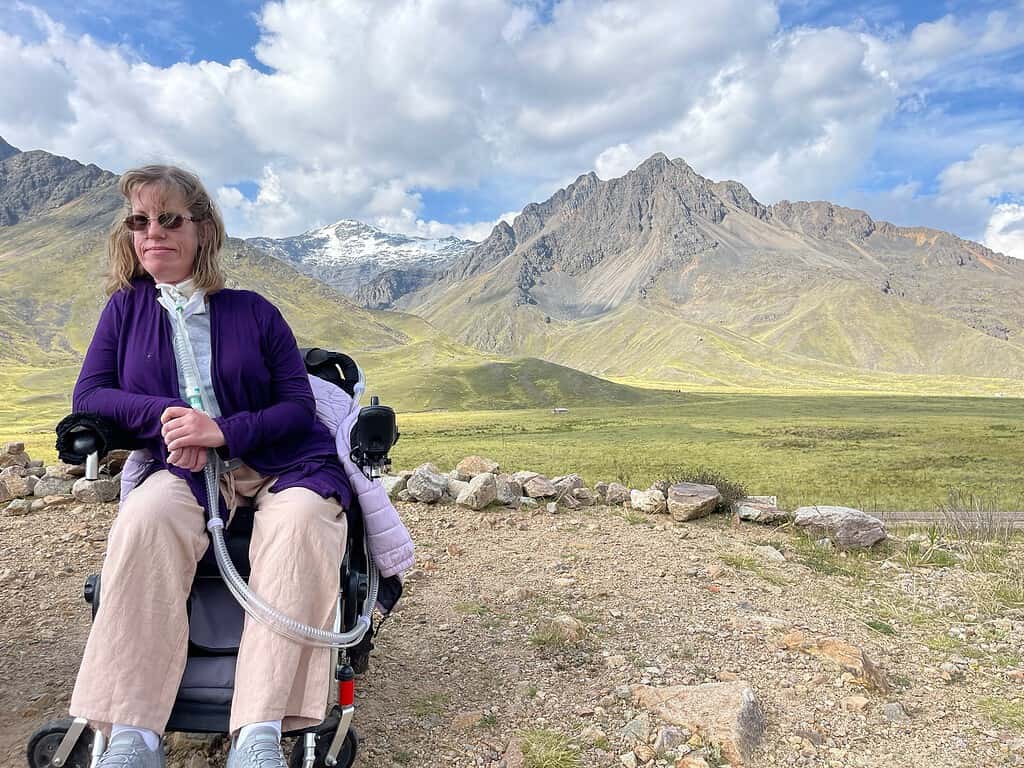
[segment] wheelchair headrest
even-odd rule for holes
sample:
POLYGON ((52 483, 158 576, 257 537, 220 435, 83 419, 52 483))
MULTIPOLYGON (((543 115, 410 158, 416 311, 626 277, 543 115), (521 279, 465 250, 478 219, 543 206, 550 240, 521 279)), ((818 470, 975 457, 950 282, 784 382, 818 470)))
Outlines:
POLYGON ((355 398, 355 390, 360 380, 360 372, 358 366, 352 358, 343 353, 317 348, 299 348, 308 374, 316 376, 329 382, 339 387, 351 397, 355 398))

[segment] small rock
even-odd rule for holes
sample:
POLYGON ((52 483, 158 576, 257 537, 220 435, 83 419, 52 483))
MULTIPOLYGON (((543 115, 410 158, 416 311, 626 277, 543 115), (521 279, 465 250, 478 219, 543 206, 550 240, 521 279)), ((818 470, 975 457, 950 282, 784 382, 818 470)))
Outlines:
POLYGON ((3 513, 7 516, 23 516, 28 514, 33 510, 31 509, 32 503, 30 499, 13 499, 5 508, 3 513))
POLYGON ((586 633, 586 628, 581 622, 573 617, 566 615, 560 615, 540 624, 538 629, 548 632, 568 642, 577 642, 583 639, 586 633))
POLYGON ((597 503, 598 499, 597 495, 593 490, 583 487, 579 488, 576 488, 571 491, 570 497, 576 500, 583 506, 591 506, 597 503))
POLYGON ((775 562, 787 562, 783 554, 773 547, 769 545, 762 545, 754 548, 754 553, 763 559, 775 562))
POLYGON ((617 506, 625 503, 630 500, 630 489, 620 483, 612 482, 607 487, 605 494, 605 501, 608 506, 617 506))
POLYGON ((828 660, 835 664, 843 671, 850 674, 851 681, 886 694, 891 689, 882 670, 875 665, 860 648, 833 637, 817 639, 808 638, 799 630, 795 630, 781 637, 780 646, 790 650, 798 650, 811 656, 828 660))
POLYGON ((522 486, 509 475, 505 474, 500 474, 495 476, 496 492, 496 501, 501 504, 508 506, 519 506, 519 500, 522 495, 522 486))
POLYGON ((666 724, 684 727, 694 734, 707 734, 721 751, 723 757, 731 763, 742 764, 750 758, 762 739, 767 725, 765 715, 750 686, 743 680, 725 683, 710 683, 692 686, 655 687, 635 684, 631 689, 635 703, 650 711, 666 724))
POLYGON ((948 683, 960 682, 964 677, 964 672, 962 668, 952 662, 947 661, 941 664, 939 668, 941 678, 948 683))
POLYGON ((650 729, 650 715, 644 712, 630 720, 620 729, 620 737, 627 743, 645 743, 648 741, 650 729))
POLYGON ((619 755, 619 762, 626 768, 637 768, 638 764, 636 756, 632 750, 630 752, 619 755))
POLYGON ((645 743, 634 746, 634 753, 641 764, 645 764, 654 760, 657 758, 657 754, 653 747, 645 743))
POLYGON ((472 710, 462 712, 456 715, 452 721, 452 728, 458 731, 464 731, 469 730, 476 726, 484 715, 483 710, 472 710))
POLYGON ((665 497, 661 491, 656 489, 645 491, 634 490, 630 491, 630 504, 633 509, 650 514, 663 514, 668 510, 665 497))
POLYGON ((843 698, 841 702, 842 709, 849 712, 859 712, 864 710, 867 706, 869 702, 868 698, 861 695, 851 695, 843 698))
POLYGON ((534 598, 537 594, 534 590, 524 586, 514 586, 502 593, 504 598, 516 602, 523 602, 534 598))
POLYGON ((601 744, 607 742, 607 735, 602 729, 593 725, 589 725, 580 732, 579 739, 586 744, 595 745, 601 744))
POLYGON ((604 665, 612 669, 626 667, 628 663, 627 658, 623 655, 612 655, 604 658, 604 665))
POLYGON ((786 522, 789 516, 785 511, 779 509, 774 502, 763 502, 755 499, 762 497, 748 497, 738 501, 734 506, 737 515, 742 520, 768 525, 786 522))
POLYGON ((890 702, 883 705, 882 710, 883 715, 890 721, 895 722, 902 722, 910 719, 901 703, 897 702, 890 702))
POLYGON ((673 751, 687 742, 691 735, 690 731, 674 726, 661 726, 654 743, 655 752, 659 755, 663 755, 669 751, 673 751))
POLYGON ((558 504, 555 502, 549 502, 544 506, 548 514, 554 514, 558 513, 558 504))

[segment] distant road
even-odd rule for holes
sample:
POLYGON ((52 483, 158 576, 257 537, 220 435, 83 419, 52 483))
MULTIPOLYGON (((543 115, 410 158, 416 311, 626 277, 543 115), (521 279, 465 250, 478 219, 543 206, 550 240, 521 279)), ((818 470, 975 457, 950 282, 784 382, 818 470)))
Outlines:
MULTIPOLYGON (((942 512, 934 511, 889 511, 885 512, 869 511, 867 513, 890 523, 913 522, 930 523, 935 522, 944 523, 946 519, 942 512)), ((1024 529, 1024 511, 1008 511, 991 513, 991 519, 998 524, 1013 524, 1014 528, 1024 529)), ((989 518, 986 514, 986 523, 989 518)))

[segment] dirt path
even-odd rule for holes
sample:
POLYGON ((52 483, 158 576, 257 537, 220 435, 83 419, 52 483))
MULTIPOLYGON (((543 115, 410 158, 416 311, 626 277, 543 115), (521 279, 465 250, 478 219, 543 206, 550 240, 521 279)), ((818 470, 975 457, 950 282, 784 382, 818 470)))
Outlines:
MULTIPOLYGON (((454 507, 407 504, 400 508, 418 543, 418 560, 399 610, 384 626, 369 674, 361 681, 356 723, 363 741, 357 767, 370 768, 413 766, 501 766, 510 740, 521 740, 530 729, 548 729, 578 746, 580 766, 617 766, 630 745, 621 730, 636 715, 621 686, 644 681, 657 685, 691 684, 736 676, 750 683, 768 716, 767 734, 752 764, 760 766, 991 766, 1024 764, 1021 703, 1024 687, 1011 673, 1024 665, 1024 612, 986 602, 979 576, 961 567, 913 568, 896 556, 859 560, 806 552, 796 534, 753 526, 733 529, 723 517, 673 526, 664 517, 643 522, 603 507, 553 515, 522 512, 476 513, 454 507), (779 633, 791 629, 837 636, 860 647, 882 668, 895 688, 888 696, 868 692, 864 709, 849 712, 842 700, 860 693, 825 662, 779 646, 779 633), (582 642, 565 644, 537 635, 538 623, 561 613, 576 617, 587 629, 582 642), (763 559, 757 547, 771 541, 789 558, 780 564, 763 559), (893 722, 882 711, 891 702, 901 702, 910 719, 893 722), (939 668, 951 663, 957 673, 947 682, 939 668)), ((24 766, 24 745, 31 731, 46 718, 63 716, 88 629, 88 612, 79 594, 85 575, 98 569, 113 507, 69 505, 24 517, 0 517, 0 578, 4 592, 0 645, 0 766, 24 766)), ((179 739, 168 764, 187 768, 223 765, 223 745, 179 739)))

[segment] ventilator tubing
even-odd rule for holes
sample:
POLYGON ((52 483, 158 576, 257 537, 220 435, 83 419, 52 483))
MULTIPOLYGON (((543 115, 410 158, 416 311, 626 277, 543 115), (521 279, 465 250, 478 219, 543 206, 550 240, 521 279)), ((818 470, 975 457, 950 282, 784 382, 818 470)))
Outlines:
MULTIPOLYGON (((371 613, 376 603, 379 587, 379 573, 368 551, 369 591, 361 613, 357 618, 355 627, 347 632, 339 633, 306 625, 283 614, 250 590, 236 569, 227 549, 223 534, 224 524, 219 508, 219 481, 221 461, 215 449, 209 449, 204 470, 209 516, 207 527, 211 534, 216 561, 222 577, 230 592, 248 615, 267 626, 274 632, 306 645, 346 648, 358 644, 372 625, 371 613)), ((178 365, 184 375, 189 401, 192 407, 205 412, 198 367, 187 332, 184 315, 180 304, 175 315, 174 348, 178 365)))

